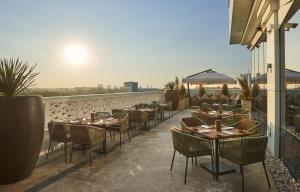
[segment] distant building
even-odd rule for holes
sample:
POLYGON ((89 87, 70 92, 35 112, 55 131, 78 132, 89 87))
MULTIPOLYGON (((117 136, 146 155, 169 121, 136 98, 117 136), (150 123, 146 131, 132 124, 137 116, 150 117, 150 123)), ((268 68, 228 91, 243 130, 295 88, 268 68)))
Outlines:
POLYGON ((134 82, 130 81, 128 82, 124 82, 124 88, 127 88, 129 92, 137 92, 138 90, 138 82, 134 82))
POLYGON ((104 88, 103 84, 99 84, 98 87, 99 88, 104 88))

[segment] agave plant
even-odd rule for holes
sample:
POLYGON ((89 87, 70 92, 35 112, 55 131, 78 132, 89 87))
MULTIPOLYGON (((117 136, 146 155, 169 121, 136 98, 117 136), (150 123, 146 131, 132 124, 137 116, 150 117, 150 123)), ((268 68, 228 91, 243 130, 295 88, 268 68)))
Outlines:
POLYGON ((241 95, 244 100, 250 100, 252 99, 250 93, 251 95, 250 89, 247 82, 246 78, 242 79, 238 78, 237 79, 241 87, 241 89, 242 95, 241 95))
POLYGON ((225 82, 222 86, 222 88, 221 93, 226 96, 230 95, 229 94, 228 86, 225 82))
POLYGON ((22 61, 18 59, 11 58, 9 59, 5 58, 1 58, 0 61, 0 95, 11 97, 18 95, 26 91, 31 87, 32 87, 35 80, 35 78, 39 73, 34 72, 36 65, 31 66, 26 62, 22 61))
POLYGON ((199 91, 198 92, 200 93, 198 93, 201 98, 205 93, 206 92, 205 89, 201 83, 199 86, 199 91))

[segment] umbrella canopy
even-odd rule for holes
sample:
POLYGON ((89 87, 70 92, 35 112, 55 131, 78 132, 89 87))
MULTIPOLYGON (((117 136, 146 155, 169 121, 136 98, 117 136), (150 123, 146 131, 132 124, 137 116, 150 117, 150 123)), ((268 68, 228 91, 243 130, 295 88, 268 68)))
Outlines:
MULTIPOLYGON (((300 82, 300 72, 298 71, 291 70, 289 69, 285 69, 285 75, 286 83, 289 84, 299 84, 300 82)), ((266 74, 259 75, 259 76, 252 79, 252 82, 255 83, 264 84, 267 80, 267 74, 265 73, 266 74)))
POLYGON ((191 75, 185 78, 184 77, 182 81, 183 83, 194 84, 219 84, 223 83, 230 84, 236 84, 237 82, 236 80, 224 74, 216 72, 211 69, 205 71, 191 75))

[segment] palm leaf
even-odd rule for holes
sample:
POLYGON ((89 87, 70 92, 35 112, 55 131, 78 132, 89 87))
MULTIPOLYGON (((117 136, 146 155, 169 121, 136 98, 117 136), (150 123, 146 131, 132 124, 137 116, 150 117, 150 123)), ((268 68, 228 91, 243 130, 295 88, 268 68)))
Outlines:
POLYGON ((36 65, 30 66, 29 67, 28 62, 24 62, 18 59, 10 58, 11 59, 1 58, 0 61, 0 94, 6 96, 10 97, 15 96, 21 94, 26 91, 28 91, 28 89, 32 87, 35 80, 35 78, 39 73, 34 72, 36 65))

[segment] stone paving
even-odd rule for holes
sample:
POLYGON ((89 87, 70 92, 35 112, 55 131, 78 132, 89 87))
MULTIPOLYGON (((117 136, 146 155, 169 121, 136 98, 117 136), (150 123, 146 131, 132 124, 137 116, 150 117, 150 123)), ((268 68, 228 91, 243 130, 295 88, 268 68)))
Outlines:
MULTIPOLYGON (((163 122, 150 130, 136 136, 129 142, 124 143, 121 148, 117 147, 112 151, 106 155, 93 153, 93 165, 89 168, 88 154, 84 155, 80 153, 75 157, 72 164, 69 163, 65 164, 62 155, 58 158, 37 168, 31 177, 19 183, 6 186, 0 186, 0 191, 41 191, 46 192, 61 191, 65 192, 98 191, 111 192, 115 191, 130 192, 139 192, 186 191, 225 192, 234 191, 238 192, 241 191, 241 178, 239 172, 223 175, 219 177, 219 181, 213 181, 213 176, 199 166, 197 167, 190 161, 188 169, 187 180, 187 185, 184 184, 185 158, 181 155, 177 154, 174 163, 173 172, 170 171, 170 165, 173 152, 172 140, 169 127, 173 125, 179 125, 179 120, 184 116, 189 116, 190 111, 186 110, 163 122)), ((277 191, 276 187, 270 175, 271 183, 271 189, 268 189, 267 184, 262 165, 260 164, 245 166, 245 191, 254 192, 277 191)), ((210 162, 210 157, 198 158, 198 162, 210 162)), ((238 170, 238 166, 226 161, 226 162, 238 170)))

